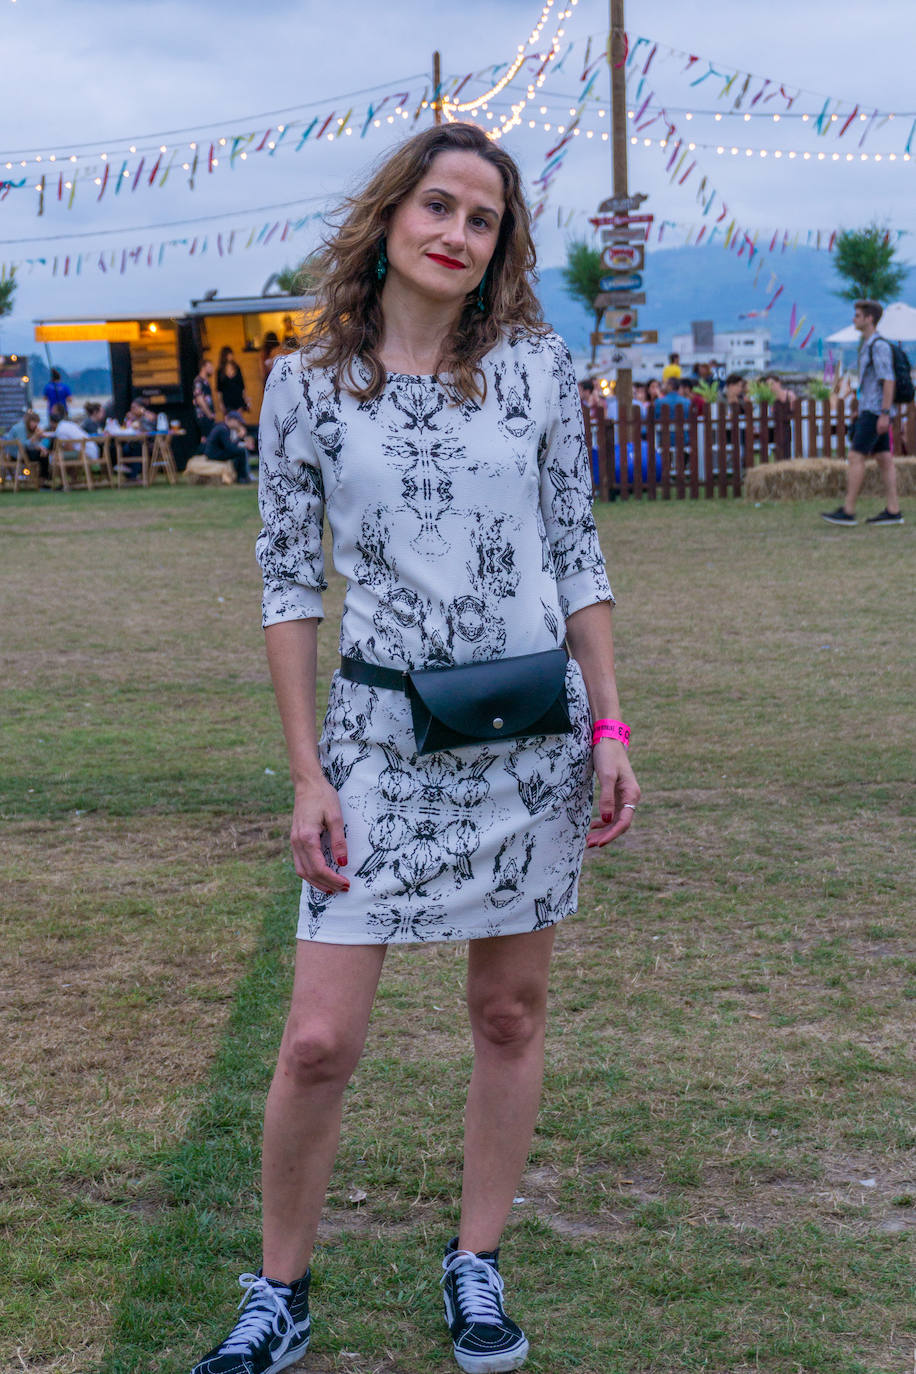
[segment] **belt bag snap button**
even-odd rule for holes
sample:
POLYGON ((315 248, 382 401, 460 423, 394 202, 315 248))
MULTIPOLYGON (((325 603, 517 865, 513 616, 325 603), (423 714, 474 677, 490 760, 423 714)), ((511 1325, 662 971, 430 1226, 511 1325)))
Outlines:
POLYGON ((497 716, 493 719, 492 724, 494 729, 502 729, 504 724, 503 718, 497 716))

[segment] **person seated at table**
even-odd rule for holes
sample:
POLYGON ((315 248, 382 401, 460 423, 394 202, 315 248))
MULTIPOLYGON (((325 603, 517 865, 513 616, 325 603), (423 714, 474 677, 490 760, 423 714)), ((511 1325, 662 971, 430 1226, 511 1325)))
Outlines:
POLYGON ((216 423, 205 441, 204 451, 207 458, 216 461, 231 461, 235 469, 237 480, 240 484, 246 484, 252 481, 249 468, 249 454, 255 450, 255 440, 248 433, 243 416, 237 411, 229 411, 225 417, 225 421, 216 423))
POLYGON ((4 437, 6 440, 17 441, 23 445, 29 461, 39 467, 42 485, 50 486, 50 455, 41 442, 44 436, 39 417, 35 411, 27 410, 21 419, 13 424, 4 437))
POLYGON ((85 454, 92 462, 99 461, 100 453, 99 447, 83 427, 68 418, 66 409, 63 404, 56 404, 51 410, 52 433, 49 437, 51 441, 58 439, 66 441, 68 447, 76 448, 80 440, 88 440, 85 446, 85 454))
POLYGON ((84 413, 79 422, 87 434, 94 435, 103 433, 104 409, 100 402, 86 401, 84 408, 84 413))
POLYGON ((141 400, 137 399, 132 402, 125 418, 123 426, 125 430, 137 431, 143 434, 156 433, 156 416, 154 412, 146 407, 141 400))
POLYGON ((115 464, 115 471, 124 477, 137 482, 141 481, 143 476, 142 443, 144 436, 156 431, 156 418, 154 413, 146 408, 140 400, 134 400, 121 423, 108 421, 105 429, 119 440, 118 450, 121 458, 115 464), (129 448, 129 452, 125 453, 125 448, 129 448))
POLYGON ((663 394, 663 389, 660 380, 654 377, 649 379, 646 385, 647 395, 648 400, 653 406, 655 401, 661 398, 663 394))

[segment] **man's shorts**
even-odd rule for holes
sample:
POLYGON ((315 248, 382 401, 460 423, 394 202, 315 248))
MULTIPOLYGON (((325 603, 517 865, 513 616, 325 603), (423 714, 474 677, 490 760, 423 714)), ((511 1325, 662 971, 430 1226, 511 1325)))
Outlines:
POLYGON ((855 451, 865 456, 890 451, 889 433, 879 434, 877 428, 878 414, 868 411, 861 411, 858 416, 852 428, 850 436, 850 447, 855 451))

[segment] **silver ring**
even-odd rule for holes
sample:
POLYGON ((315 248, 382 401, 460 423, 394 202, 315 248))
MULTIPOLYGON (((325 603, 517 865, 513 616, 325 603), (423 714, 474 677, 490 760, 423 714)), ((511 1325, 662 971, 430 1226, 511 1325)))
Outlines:
POLYGON ((631 809, 635 812, 638 808, 635 804, 623 803, 622 805, 622 809, 631 809))

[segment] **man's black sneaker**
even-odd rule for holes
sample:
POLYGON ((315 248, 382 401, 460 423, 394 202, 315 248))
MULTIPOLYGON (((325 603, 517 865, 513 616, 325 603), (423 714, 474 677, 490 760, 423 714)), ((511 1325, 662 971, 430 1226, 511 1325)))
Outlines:
POLYGON ((856 526, 858 522, 855 516, 846 512, 844 508, 841 506, 831 512, 821 512, 821 518, 830 523, 838 525, 852 526, 856 526))
POLYGON ((454 1356, 460 1368, 468 1374, 499 1374, 519 1368, 528 1354, 528 1342, 520 1328, 505 1315, 502 1304, 503 1281, 498 1270, 498 1251, 475 1253, 458 1249, 456 1237, 448 1245, 443 1262, 444 1274, 442 1280, 446 1319, 452 1336, 454 1356))
POLYGON ((207 1354, 193 1369, 191 1374, 274 1374, 292 1364, 304 1354, 309 1344, 310 1322, 308 1303, 310 1270, 293 1285, 284 1285, 255 1274, 242 1274, 238 1282, 246 1290, 239 1307, 245 1310, 227 1340, 207 1354))
POLYGON ((865 524, 874 526, 895 525, 904 525, 904 518, 901 511, 891 513, 886 508, 877 515, 867 518, 865 524))

